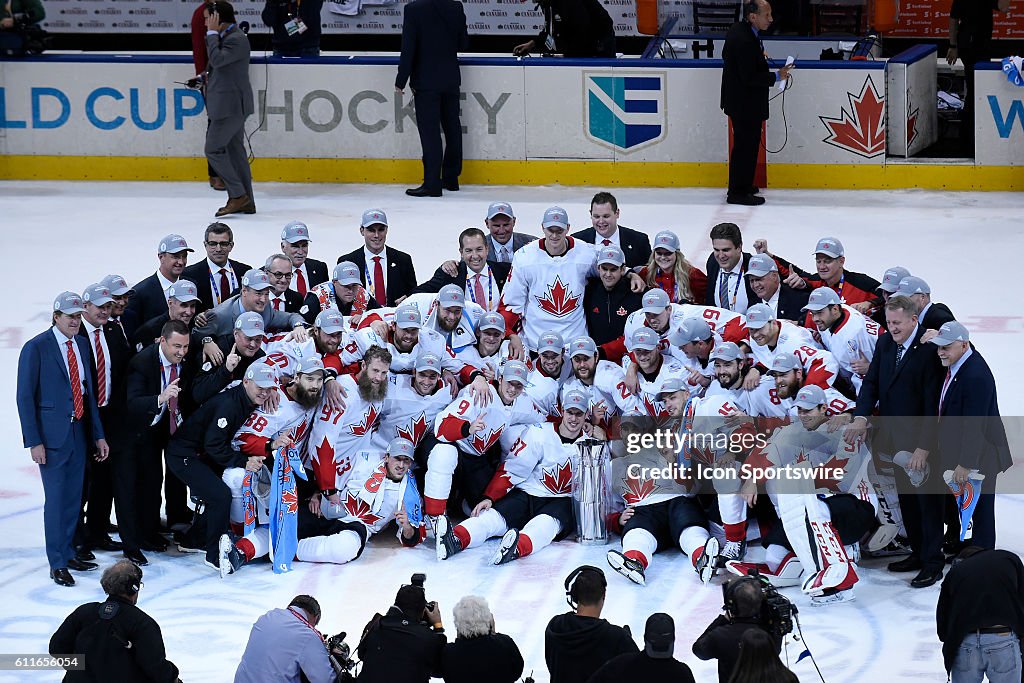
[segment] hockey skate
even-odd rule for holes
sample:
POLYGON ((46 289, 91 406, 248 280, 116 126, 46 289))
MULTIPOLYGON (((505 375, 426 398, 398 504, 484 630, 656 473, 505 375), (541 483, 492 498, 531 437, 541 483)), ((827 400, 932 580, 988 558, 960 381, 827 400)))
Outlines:
POLYGON ((816 607, 855 601, 854 587, 842 590, 830 589, 825 591, 822 595, 811 596, 811 605, 816 607))
POLYGON ((224 534, 220 537, 218 546, 219 554, 219 566, 220 576, 222 579, 231 574, 235 573, 246 561, 244 554, 237 548, 229 534, 224 534))
POLYGON ((625 557, 621 552, 614 550, 608 550, 606 557, 608 564, 617 572, 637 584, 642 586, 645 585, 645 575, 643 565, 637 560, 625 557))
POLYGON ((794 554, 789 554, 780 564, 775 571, 771 570, 767 564, 738 561, 726 561, 726 567, 729 572, 738 576, 751 576, 754 572, 766 578, 775 586, 779 588, 790 587, 800 585, 803 569, 801 564, 794 554))
POLYGON ((461 542, 455 535, 450 521, 446 515, 441 515, 437 517, 436 535, 436 539, 435 543, 437 559, 440 561, 447 559, 463 550, 461 542))
POLYGON ((865 550, 869 555, 873 555, 885 549, 898 535, 898 525, 889 523, 882 523, 869 537, 865 545, 865 550))
POLYGON ((501 565, 512 561, 519 558, 518 546, 519 532, 517 529, 509 529, 503 536, 495 553, 492 559, 492 565, 501 565))
POLYGON ((829 590, 843 591, 853 587, 859 579, 857 574, 855 565, 851 562, 842 562, 827 566, 823 569, 812 574, 803 581, 802 588, 803 592, 813 597, 830 595, 829 590))
POLYGON ((716 537, 710 536, 703 547, 703 552, 694 565, 695 569, 703 584, 707 585, 716 574, 720 566, 725 566, 722 562, 722 556, 719 552, 720 548, 719 542, 716 537))
POLYGON ((741 541, 726 541, 724 547, 718 557, 718 568, 724 568, 727 561, 741 561, 744 559, 747 547, 747 540, 741 541))
POLYGON ((902 556, 911 554, 912 550, 907 539, 897 535, 885 546, 878 550, 869 552, 869 556, 874 557, 887 557, 902 556))

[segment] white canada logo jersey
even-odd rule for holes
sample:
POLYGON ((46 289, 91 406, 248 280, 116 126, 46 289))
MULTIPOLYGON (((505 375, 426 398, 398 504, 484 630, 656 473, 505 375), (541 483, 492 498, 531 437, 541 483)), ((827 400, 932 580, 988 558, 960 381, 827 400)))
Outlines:
POLYGON ((611 460, 611 479, 614 490, 613 509, 619 511, 628 506, 640 506, 661 503, 689 493, 687 485, 674 479, 660 476, 665 468, 678 462, 675 454, 654 449, 644 449, 640 452, 611 460))
POLYGON ((494 386, 490 386, 491 400, 487 406, 481 407, 476 404, 469 388, 465 388, 450 405, 438 414, 435 420, 435 432, 438 439, 448 443, 455 443, 462 452, 483 456, 502 436, 511 425, 534 424, 541 422, 543 418, 537 411, 529 397, 521 394, 512 405, 505 405, 494 386), (464 423, 471 425, 481 415, 484 421, 483 429, 466 437, 462 436, 464 423))
MULTIPOLYGON (((639 390, 631 414, 656 418, 665 418, 669 416, 668 410, 664 403, 659 397, 663 383, 671 377, 678 377, 684 380, 688 377, 688 373, 683 363, 671 356, 662 356, 662 363, 656 376, 652 379, 648 379, 642 372, 638 372, 639 390)), ((628 356, 623 358, 623 364, 627 366, 631 363, 628 356)))
POLYGON ((556 276, 554 284, 550 285, 544 295, 536 296, 537 304, 543 311, 555 318, 562 318, 576 311, 583 293, 577 294, 563 284, 560 276, 556 276))
POLYGON ((590 396, 590 408, 595 409, 603 406, 609 416, 628 414, 634 415, 638 414, 637 399, 626 386, 624 373, 621 367, 609 361, 600 360, 596 365, 594 378, 592 384, 587 385, 574 376, 568 379, 562 386, 561 395, 571 390, 580 391, 590 396))
POLYGON ((346 407, 339 412, 322 402, 310 434, 308 450, 321 490, 342 489, 351 473, 352 459, 362 453, 379 452, 380 448, 373 444, 373 432, 377 429, 384 402, 367 402, 362 399, 354 375, 343 375, 336 380, 346 393, 346 407))
MULTIPOLYGON (((281 433, 290 433, 300 453, 305 454, 310 428, 316 416, 317 407, 306 409, 288 396, 284 389, 279 386, 274 390, 278 393, 277 409, 269 412, 262 407, 257 408, 236 433, 232 442, 233 447, 244 453, 261 456, 266 454, 266 444, 281 433)), ((308 464, 308 458, 303 459, 308 464)))
POLYGON ((873 357, 875 346, 879 336, 883 331, 880 325, 849 306, 843 305, 844 317, 835 330, 827 329, 819 332, 822 345, 832 353, 838 363, 840 374, 851 382, 855 391, 859 392, 863 380, 853 369, 852 363, 862 357, 869 363, 873 357))
POLYGON ((572 461, 578 450, 576 444, 588 437, 584 434, 571 443, 564 443, 553 423, 545 423, 525 428, 509 450, 507 457, 499 467, 486 494, 501 497, 514 488, 518 488, 533 496, 542 497, 566 497, 571 495, 573 475, 572 461))
POLYGON ((770 369, 776 354, 794 354, 803 368, 804 385, 812 384, 825 389, 832 385, 839 371, 839 367, 834 356, 815 341, 810 331, 786 321, 778 321, 780 328, 776 346, 773 350, 764 345, 757 344, 752 338, 749 343, 756 363, 770 369))
POLYGON ((451 401, 451 395, 448 387, 440 387, 432 394, 423 397, 414 389, 412 376, 392 374, 389 378, 390 385, 383 406, 380 428, 375 439, 383 451, 393 439, 400 437, 408 439, 415 446, 419 446, 425 434, 433 429, 434 421, 438 413, 448 406, 451 401))

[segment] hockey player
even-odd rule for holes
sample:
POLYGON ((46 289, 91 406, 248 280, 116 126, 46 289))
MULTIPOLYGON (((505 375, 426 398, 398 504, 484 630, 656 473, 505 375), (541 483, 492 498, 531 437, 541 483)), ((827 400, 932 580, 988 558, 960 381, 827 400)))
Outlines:
MULTIPOLYGON (((606 558, 612 568, 635 583, 645 585, 645 574, 656 552, 675 545, 690 557, 691 563, 703 583, 709 582, 716 572, 720 545, 718 539, 710 535, 708 519, 696 496, 696 482, 688 477, 673 447, 660 450, 644 449, 639 454, 617 458, 612 461, 612 477, 616 507, 624 506, 624 510, 612 514, 609 527, 622 533, 622 551, 608 550, 606 558), (674 471, 676 476, 664 476, 665 470, 674 471)), ((681 377, 667 379, 663 386, 665 393, 674 393, 685 404, 689 395, 688 387, 681 377)))
MULTIPOLYGON (((589 396, 573 390, 565 395, 562 406, 563 414, 560 424, 545 423, 527 428, 511 447, 508 457, 499 467, 488 485, 483 498, 474 508, 470 517, 453 528, 446 515, 439 518, 436 541, 437 558, 444 560, 465 549, 481 544, 489 538, 502 535, 501 542, 492 559, 492 564, 499 565, 526 556, 573 532, 575 527, 571 493, 573 455, 577 453, 576 443, 589 438, 584 429, 589 408, 589 396)), ((604 439, 604 433, 598 426, 594 431, 593 438, 604 439)))
POLYGON ((561 386, 572 373, 571 364, 564 363, 564 341, 559 334, 551 332, 541 335, 536 351, 537 355, 525 389, 525 394, 532 399, 539 413, 551 419, 557 419, 560 415, 558 403, 561 386))
POLYGON ((508 357, 508 348, 509 344, 505 339, 506 328, 504 318, 496 312, 488 312, 482 316, 478 322, 477 331, 478 340, 476 345, 464 347, 455 355, 467 364, 486 372, 489 381, 500 375, 500 368, 508 357))
POLYGON ((309 290, 299 311, 307 322, 312 324, 319 312, 326 310, 337 310, 348 319, 351 326, 355 327, 366 311, 379 308, 383 304, 375 301, 362 285, 358 265, 349 261, 345 261, 336 265, 333 271, 331 281, 319 284, 309 290))
POLYGON ((618 430, 612 427, 618 421, 610 419, 625 414, 637 414, 636 398, 626 386, 624 380, 624 373, 621 367, 609 361, 599 359, 598 347, 591 337, 579 337, 570 342, 569 353, 573 375, 566 380, 562 387, 563 396, 570 391, 582 391, 590 396, 594 424, 601 424, 613 438, 618 430))
MULTIPOLYGON (((659 398, 664 382, 670 378, 685 378, 688 374, 683 364, 675 358, 663 355, 659 348, 659 342, 656 332, 649 328, 644 327, 636 330, 630 340, 631 355, 636 359, 639 386, 632 414, 650 417, 658 419, 668 417, 668 410, 659 398)), ((624 365, 631 362, 628 355, 623 360, 624 365)))
POLYGON ((765 304, 756 304, 748 309, 746 322, 750 335, 750 346, 756 369, 747 375, 744 386, 751 389, 757 386, 763 372, 772 366, 773 359, 780 354, 795 355, 804 369, 805 384, 814 384, 824 389, 830 387, 838 374, 838 364, 833 356, 818 344, 807 329, 776 318, 774 312, 765 304))
POLYGON ((855 392, 859 392, 863 375, 867 372, 881 329, 879 325, 856 310, 843 304, 835 291, 828 287, 820 287, 812 292, 807 304, 803 310, 810 312, 811 318, 819 332, 822 345, 833 354, 839 366, 840 376, 851 383, 855 392))
POLYGON ((809 381, 809 377, 800 361, 800 357, 795 354, 777 354, 773 360, 767 373, 774 381, 774 394, 768 393, 769 401, 763 401, 764 394, 752 391, 751 396, 758 393, 757 414, 772 417, 795 417, 797 413, 795 399, 801 388, 813 385, 823 389, 826 400, 826 408, 829 418, 837 418, 832 420, 833 429, 849 422, 856 404, 831 386, 822 387, 809 381))
MULTIPOLYGON (((464 292, 458 285, 448 284, 441 288, 437 294, 424 293, 409 295, 397 309, 385 309, 367 316, 361 327, 375 324, 379 317, 386 321, 400 309, 415 308, 419 313, 420 324, 419 328, 421 332, 432 332, 438 335, 453 353, 476 343, 476 324, 485 311, 475 303, 466 300, 464 292)), ((423 334, 425 342, 430 335, 423 334)))

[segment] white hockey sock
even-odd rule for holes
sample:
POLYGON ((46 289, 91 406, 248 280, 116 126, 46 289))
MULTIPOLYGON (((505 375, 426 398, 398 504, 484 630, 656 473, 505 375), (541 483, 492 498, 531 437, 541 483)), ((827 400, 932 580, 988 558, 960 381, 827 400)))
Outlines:
POLYGON ((634 528, 627 532, 622 539, 622 543, 623 555, 628 558, 638 560, 645 568, 649 566, 658 545, 657 540, 651 533, 644 529, 634 528))
POLYGON ((484 511, 477 517, 470 517, 458 525, 454 533, 463 540, 463 549, 479 546, 489 538, 503 535, 509 529, 501 514, 492 508, 484 511), (461 533, 457 530, 461 527, 468 536, 469 542, 465 542, 461 533))
POLYGON ((260 526, 255 528, 252 532, 235 543, 246 556, 248 561, 268 555, 270 550, 270 536, 269 527, 265 526, 260 526), (248 542, 249 548, 245 547, 248 542), (249 557, 251 552, 252 557, 249 557))
POLYGON ((355 531, 346 529, 335 534, 324 536, 316 536, 299 540, 297 548, 296 557, 299 561, 343 564, 353 560, 359 553, 363 545, 361 536, 355 531))
POLYGON ((747 539, 747 506, 745 501, 740 495, 733 493, 724 494, 720 492, 717 497, 721 519, 725 529, 727 540, 741 541, 747 539))
POLYGON ((455 447, 449 444, 438 444, 431 451, 428 457, 427 470, 424 476, 424 508, 427 515, 439 515, 444 514, 451 488, 453 475, 458 462, 458 452, 455 447))
POLYGON ((550 515, 542 514, 532 518, 520 531, 521 536, 524 535, 529 538, 531 548, 531 552, 535 552, 551 543, 561 530, 561 526, 560 522, 550 515))
POLYGON ((244 515, 242 486, 246 470, 243 468, 226 468, 222 475, 222 480, 229 489, 231 493, 230 520, 233 523, 240 524, 244 523, 244 515))
POLYGON ((694 566, 702 553, 705 544, 710 536, 707 530, 699 526, 691 526, 684 529, 681 533, 678 540, 680 549, 689 557, 694 566))

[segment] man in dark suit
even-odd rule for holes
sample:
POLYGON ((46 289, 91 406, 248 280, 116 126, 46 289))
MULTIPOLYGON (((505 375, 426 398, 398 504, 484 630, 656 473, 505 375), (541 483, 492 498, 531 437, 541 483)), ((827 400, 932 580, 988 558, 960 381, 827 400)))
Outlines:
MULTIPOLYGON (((994 510, 994 494, 997 475, 1013 465, 1003 424, 999 415, 996 386, 993 374, 985 360, 977 350, 971 348, 969 333, 960 322, 951 321, 942 325, 931 341, 937 348, 938 358, 947 371, 939 398, 939 422, 936 438, 938 453, 932 476, 951 469, 956 483, 965 483, 973 469, 985 476, 972 518, 973 534, 970 544, 990 549, 995 548, 996 534, 994 510)), ((942 533, 941 520, 927 520, 938 527, 933 533, 942 533)))
POLYGON ((590 58, 594 57, 616 59, 616 45, 613 20, 601 0, 539 0, 538 4, 544 15, 543 27, 537 37, 513 48, 513 55, 524 56, 537 49, 545 53, 558 52, 568 58, 590 58))
MULTIPOLYGON (((205 322, 201 325, 197 322, 195 333, 201 336, 204 347, 211 343, 214 347, 213 338, 232 333, 236 319, 244 312, 255 311, 264 318, 266 333, 296 330, 296 340, 301 343, 305 341, 304 321, 300 314, 277 311, 268 306, 269 294, 271 287, 268 276, 264 271, 257 269, 248 272, 243 276, 239 293, 231 297, 217 307, 204 314, 205 322)), ((211 357, 223 358, 219 352, 206 354, 211 357)), ((204 353, 213 350, 204 348, 204 353)))
POLYGON ((536 240, 535 236, 513 231, 517 220, 510 204, 501 201, 490 203, 485 219, 485 226, 489 232, 488 243, 488 261, 492 264, 496 262, 511 264, 514 253, 524 246, 536 240))
MULTIPOLYGON (((135 471, 135 506, 138 511, 138 531, 141 549, 161 552, 167 548, 167 542, 160 534, 161 482, 163 478, 163 455, 168 441, 191 410, 191 386, 195 368, 187 360, 190 342, 189 330, 181 321, 171 320, 164 325, 159 342, 146 348, 135 356, 129 364, 127 383, 127 426, 132 435, 135 471)), ((163 482, 168 528, 191 521, 185 486, 172 475, 163 482)))
POLYGON ((164 237, 158 245, 158 271, 139 282, 134 288, 134 292, 129 299, 122 321, 128 340, 132 339, 137 328, 154 317, 166 312, 167 304, 166 289, 182 276, 187 264, 188 253, 193 252, 183 237, 177 234, 171 234, 164 237))
MULTIPOLYGON (((955 316, 945 304, 931 302, 929 284, 921 278, 913 276, 908 276, 901 279, 894 295, 905 296, 911 300, 918 308, 918 315, 921 327, 925 330, 938 330, 944 324, 955 320, 955 316)), ((930 334, 924 341, 931 339, 930 334)))
MULTIPOLYGON (((192 330, 199 301, 197 286, 186 278, 181 278, 167 289, 167 304, 164 313, 151 319, 137 329, 131 341, 132 352, 136 353, 155 342, 159 338, 164 325, 170 320, 179 320, 192 330)), ((195 337, 192 342, 199 342, 195 337)))
POLYGON ((362 284, 373 298, 382 305, 391 307, 395 306, 413 291, 417 284, 415 272, 411 256, 406 253, 385 245, 388 229, 388 220, 385 213, 378 209, 371 209, 364 212, 361 219, 360 232, 364 239, 364 247, 344 255, 338 259, 338 263, 349 261, 359 266, 362 284))
POLYGON ((237 27, 233 5, 225 0, 215 0, 205 9, 208 65, 205 75, 205 99, 209 122, 206 138, 205 151, 209 164, 227 187, 228 202, 215 213, 217 217, 237 213, 252 214, 256 212, 250 168, 245 147, 245 119, 254 112, 254 102, 249 77, 250 47, 246 34, 237 27))
POLYGON ((412 293, 438 293, 444 285, 455 284, 464 290, 468 298, 488 311, 497 310, 501 291, 508 278, 511 268, 511 263, 493 262, 489 260, 488 240, 480 228, 467 228, 459 235, 460 253, 460 262, 446 261, 435 272, 432 278, 414 289, 412 293))
POLYGON ((874 454, 891 456, 903 451, 912 453, 908 470, 922 470, 931 461, 932 475, 918 488, 914 489, 902 467, 895 467, 900 507, 913 553, 909 558, 889 564, 889 570, 895 572, 919 571, 911 583, 914 588, 933 585, 941 577, 943 565, 941 520, 944 484, 938 469, 938 459, 931 456, 943 372, 934 346, 920 341, 924 331, 918 323, 915 304, 905 297, 893 295, 886 304, 887 331, 879 337, 872 359, 858 395, 854 421, 847 427, 845 438, 850 444, 865 436, 869 418, 874 428, 871 446, 874 454))
POLYGON ((777 319, 787 320, 798 325, 804 325, 805 316, 802 310, 807 304, 810 292, 806 290, 795 290, 781 282, 777 266, 774 260, 768 254, 754 254, 748 261, 746 274, 750 287, 757 298, 753 303, 763 303, 769 306, 775 313, 777 319))
POLYGON ((742 235, 739 227, 733 223, 720 223, 712 228, 710 234, 713 250, 706 263, 707 281, 708 283, 705 304, 730 310, 744 314, 749 306, 758 302, 759 298, 753 290, 750 281, 743 276, 748 271, 751 254, 742 250, 742 235))
POLYGON ((617 224, 620 213, 616 198, 608 192, 598 192, 593 198, 591 204, 591 213, 592 227, 574 233, 571 237, 599 246, 615 245, 621 249, 626 258, 625 265, 631 269, 647 265, 652 255, 649 237, 645 233, 617 224))
POLYGON ((460 107, 459 92, 461 81, 457 52, 468 47, 467 23, 462 4, 455 0, 414 0, 405 6, 400 60, 395 82, 396 91, 402 94, 408 81, 413 91, 417 126, 422 147, 423 181, 419 187, 406 190, 407 195, 417 197, 441 197, 443 189, 457 192, 462 168, 462 133, 459 115, 460 107), (441 131, 444 135, 445 145, 442 153, 441 131))
POLYGON ((304 298, 310 289, 317 285, 327 281, 329 277, 329 270, 325 262, 314 259, 308 257, 309 244, 311 241, 308 228, 303 222, 293 221, 286 225, 282 231, 281 242, 282 251, 291 262, 294 270, 293 277, 288 287, 304 298))
POLYGON ((294 277, 294 271, 290 259, 283 254, 272 254, 266 261, 263 269, 267 274, 272 287, 269 293, 268 306, 274 310, 289 313, 298 313, 303 303, 303 297, 289 287, 294 277))
POLYGON ((204 237, 204 245, 207 255, 206 259, 187 267, 182 274, 183 278, 196 284, 200 303, 197 312, 208 310, 221 303, 237 290, 242 277, 252 266, 228 258, 234 246, 233 233, 230 227, 223 223, 216 222, 207 226, 204 237))
POLYGON ((68 570, 85 571, 97 569, 96 564, 78 559, 73 545, 84 482, 86 457, 95 449, 97 460, 106 460, 109 451, 96 403, 96 396, 89 369, 93 362, 89 346, 76 339, 81 326, 81 315, 84 310, 82 298, 71 292, 62 292, 53 303, 52 327, 28 341, 22 349, 19 359, 17 382, 17 404, 25 447, 29 448, 33 462, 39 465, 44 491, 44 533, 50 576, 58 585, 72 586, 75 582, 68 570))
POLYGON ((769 118, 768 94, 770 88, 780 80, 788 78, 791 67, 785 66, 775 74, 770 71, 759 35, 772 24, 772 6, 765 0, 745 0, 742 7, 744 18, 732 26, 727 33, 723 49, 723 66, 721 86, 721 107, 730 120, 733 141, 729 165, 728 203, 754 206, 763 204, 765 200, 757 194, 754 179, 763 123, 769 118))

